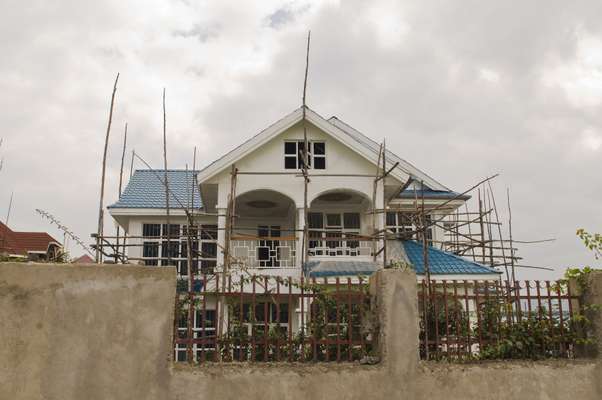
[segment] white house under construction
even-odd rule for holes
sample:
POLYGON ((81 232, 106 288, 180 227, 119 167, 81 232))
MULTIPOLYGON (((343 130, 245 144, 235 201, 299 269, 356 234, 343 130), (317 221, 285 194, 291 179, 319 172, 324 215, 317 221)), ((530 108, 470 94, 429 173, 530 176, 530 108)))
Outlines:
MULTIPOLYGON (((335 117, 326 119, 307 107, 304 120, 302 106, 200 170, 136 170, 118 202, 109 206, 110 213, 128 236, 122 258, 148 265, 176 264, 181 278, 187 277, 187 227, 191 221, 200 228, 193 242, 193 274, 224 266, 224 254, 230 254, 229 261, 252 273, 297 277, 351 276, 368 275, 384 265, 382 260, 411 263, 419 276, 424 274, 423 239, 430 244, 443 242, 444 234, 441 223, 431 224, 458 209, 470 196, 458 194, 387 149, 383 153, 379 144, 335 117), (165 176, 169 184, 170 231, 167 230, 165 176), (304 168, 304 143, 308 143, 307 168, 304 168), (386 244, 384 238, 385 227, 388 234, 386 244), (307 250, 303 242, 307 234, 307 250)), ((491 279, 498 272, 491 268, 429 246, 428 271, 439 279, 491 279)))
MULTIPOLYGON (((326 119, 309 109, 301 107, 200 170, 136 170, 117 202, 109 206, 110 213, 128 237, 118 246, 103 246, 105 255, 121 261, 149 265, 177 265, 179 288, 203 302, 179 324, 179 334, 186 338, 187 325, 192 327, 194 358, 199 361, 219 347, 216 337, 222 337, 236 315, 250 336, 258 329, 288 332, 290 338, 311 320, 313 298, 305 296, 302 289, 279 286, 279 280, 328 284, 328 279, 350 286, 386 265, 409 265, 415 269, 419 279, 478 280, 497 279, 499 272, 490 266, 444 251, 445 229, 443 218, 455 212, 470 197, 453 191, 337 118, 326 119), (202 294, 230 292, 231 281, 240 282, 240 294, 219 306, 219 297, 202 294), (257 281, 243 282, 245 276, 263 276, 257 281), (287 297, 279 290, 289 290, 287 297)), ((186 360, 186 344, 176 341, 175 354, 177 360, 186 360)))

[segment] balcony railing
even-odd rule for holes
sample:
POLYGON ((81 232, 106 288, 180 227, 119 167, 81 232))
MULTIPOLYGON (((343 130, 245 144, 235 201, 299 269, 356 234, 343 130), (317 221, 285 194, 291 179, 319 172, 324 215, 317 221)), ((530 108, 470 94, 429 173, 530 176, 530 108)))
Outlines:
POLYGON ((231 241, 232 254, 236 260, 242 262, 249 268, 296 268, 295 258, 296 252, 296 237, 263 237, 259 238, 255 237, 238 236, 234 236, 231 241))
POLYGON ((339 232, 327 232, 325 237, 312 237, 310 232, 309 247, 309 255, 316 257, 359 257, 361 256, 370 257, 372 253, 372 241, 365 237, 354 234, 339 232))

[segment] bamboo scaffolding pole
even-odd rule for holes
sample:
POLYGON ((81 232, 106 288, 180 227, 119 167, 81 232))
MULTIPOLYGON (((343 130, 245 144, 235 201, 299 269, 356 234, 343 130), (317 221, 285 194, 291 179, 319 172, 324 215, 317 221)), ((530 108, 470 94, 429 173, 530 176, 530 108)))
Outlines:
MULTIPOLYGON (((225 240, 223 249, 224 257, 224 262, 222 276, 221 290, 218 302, 220 312, 217 330, 217 337, 220 337, 224 331, 224 317, 226 301, 225 300, 227 277, 230 272, 231 260, 230 248, 234 222, 233 215, 236 193, 236 187, 237 173, 236 166, 232 164, 231 169, 230 188, 230 192, 228 196, 227 203, 224 240, 225 240)), ((222 354, 217 354, 220 359, 222 354)))
POLYGON ((135 153, 135 149, 132 149, 131 161, 130 166, 130 172, 129 177, 131 180, 134 170, 134 163, 135 153))
MULTIPOLYGON (((194 281, 192 265, 193 260, 192 247, 193 242, 191 235, 192 225, 188 224, 186 235, 187 250, 186 254, 187 258, 188 293, 189 299, 189 305, 187 315, 187 337, 189 340, 193 339, 194 307, 194 296, 193 292, 194 288, 194 281)), ((186 348, 187 359, 190 364, 192 364, 194 360, 192 345, 188 344, 186 348)), ((191 200, 194 198, 194 180, 192 180, 191 200)), ((188 212, 192 209, 192 202, 189 202, 188 212)), ((186 176, 188 176, 188 164, 186 164, 186 176)), ((170 232, 170 228, 168 223, 168 232, 170 232)), ((205 318, 204 314, 201 318, 205 318)), ((168 255, 170 251, 168 248, 168 255)))
POLYGON ((106 161, 108 149, 108 145, 113 114, 115 96, 117 89, 117 85, 119 77, 119 73, 118 73, 115 80, 111 97, 109 116, 106 132, 102 163, 101 182, 101 187, 99 199, 99 212, 98 216, 97 239, 96 243, 97 247, 95 255, 95 263, 102 263, 102 256, 98 248, 100 241, 100 237, 102 237, 104 233, 104 194, 106 170, 106 161))
POLYGON ((171 232, 170 215, 169 186, 168 175, 167 152, 166 125, 165 87, 163 90, 162 102, 163 106, 163 151, 164 171, 165 191, 166 213, 167 237, 167 262, 169 266, 171 263, 171 232))
MULTIPOLYGON (((309 31, 307 38, 306 58, 302 102, 302 113, 303 135, 304 140, 302 172, 304 180, 304 225, 302 249, 301 269, 301 279, 303 276, 303 271, 309 255, 308 226, 309 228, 308 211, 308 186, 309 182, 308 169, 308 151, 309 146, 307 134, 306 107, 307 82, 309 63, 309 55, 311 36, 311 31, 309 31)), ((302 319, 301 326, 302 331, 304 334, 304 317, 302 314, 301 319, 302 319)))
POLYGON ((386 155, 386 141, 387 140, 383 139, 382 148, 382 185, 383 223, 382 225, 385 230, 383 236, 383 267, 386 268, 387 266, 387 242, 386 219, 386 210, 387 206, 386 201, 386 155))
MULTIPOLYGON (((124 131, 124 137, 122 153, 119 178, 118 195, 120 199, 122 192, 123 175, 125 156, 126 149, 127 143, 127 131, 128 125, 126 121, 124 131)), ((117 253, 119 254, 120 227, 117 223, 116 234, 117 237, 116 242, 117 253)), ((124 258, 121 256, 121 262, 124 263, 124 258)), ((115 263, 119 261, 119 257, 115 259, 115 263)), ((124 238, 123 240, 125 245, 125 232, 124 230, 124 238)), ((125 254, 125 247, 123 251, 125 254)))
MULTIPOLYGON (((504 267, 507 280, 510 280, 510 275, 508 271, 508 263, 506 259, 506 254, 503 239, 501 227, 499 220, 499 216, 495 199, 494 193, 490 182, 488 182, 488 185, 494 209, 494 214, 496 219, 498 231, 499 238, 501 246, 502 255, 505 264, 504 267)), ((513 262, 511 259, 511 263, 513 262)))
POLYGON ((514 258, 515 260, 514 253, 513 245, 512 224, 512 214, 510 202, 510 192, 508 187, 507 190, 507 195, 508 217, 508 224, 509 238, 509 242, 511 250, 511 265, 512 279, 514 283, 516 280, 514 258))
MULTIPOLYGON (((372 225, 372 237, 373 235, 372 244, 372 248, 373 262, 376 262, 377 257, 376 226, 376 215, 375 211, 377 190, 378 185, 377 180, 379 173, 380 167, 380 163, 382 152, 382 148, 383 146, 381 142, 379 149, 378 160, 376 166, 376 173, 374 177, 372 199, 371 205, 372 225)), ((385 228, 386 233, 386 225, 382 227, 385 228)))
MULTIPOLYGON (((490 265, 493 265, 493 250, 491 247, 492 244, 491 241, 493 237, 492 232, 491 226, 490 221, 491 223, 491 218, 490 214, 489 214, 485 216, 487 232, 488 237, 489 241, 489 247, 488 245, 489 251, 490 265)), ((488 208, 491 209, 491 194, 483 184, 483 192, 485 196, 488 208)))
POLYGON ((480 216, 479 217, 480 233, 481 239, 480 244, 481 242, 481 248, 482 264, 485 264, 485 231, 483 217, 482 208, 483 210, 483 205, 481 197, 481 192, 479 187, 478 192, 478 196, 479 212, 480 216))

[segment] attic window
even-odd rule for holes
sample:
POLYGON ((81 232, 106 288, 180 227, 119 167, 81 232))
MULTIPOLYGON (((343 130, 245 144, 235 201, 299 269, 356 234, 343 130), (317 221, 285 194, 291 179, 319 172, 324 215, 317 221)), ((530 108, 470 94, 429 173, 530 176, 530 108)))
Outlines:
MULTIPOLYGON (((302 169, 303 165, 303 155, 305 143, 301 140, 296 141, 286 141, 284 144, 284 164, 285 169, 302 169)), ((325 169, 326 165, 325 142, 316 142, 308 141, 308 168, 312 168, 312 161, 314 169, 325 169)))

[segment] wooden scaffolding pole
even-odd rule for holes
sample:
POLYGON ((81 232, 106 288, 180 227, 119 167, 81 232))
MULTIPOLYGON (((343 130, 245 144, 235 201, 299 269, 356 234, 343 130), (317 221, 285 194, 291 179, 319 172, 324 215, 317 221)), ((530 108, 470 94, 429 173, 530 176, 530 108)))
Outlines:
MULTIPOLYGON (((379 148, 378 159, 376 166, 376 171, 373 184, 372 203, 371 211, 372 223, 372 247, 373 261, 376 262, 377 256, 377 239, 376 216, 376 199, 378 183, 379 178, 380 174, 380 165, 382 153, 383 144, 381 143, 379 148)), ((386 229, 386 215, 385 218, 385 224, 384 228, 386 229)))
POLYGON ((104 233, 104 204, 103 206, 105 184, 106 166, 106 162, 110 132, 112 120, 115 96, 119 77, 119 73, 118 73, 115 80, 112 93, 110 105, 110 109, 106 133, 102 163, 101 182, 101 187, 99 203, 99 210, 96 242, 95 263, 102 263, 102 255, 100 247, 101 243, 101 238, 104 233))
MULTIPOLYGON (((218 302, 218 308, 217 312, 219 316, 217 331, 217 338, 221 338, 226 327, 224 325, 224 316, 226 304, 225 297, 227 277, 230 272, 231 260, 230 248, 235 216, 234 216, 236 192, 237 172, 236 166, 232 164, 231 169, 230 192, 228 196, 227 203, 224 240, 223 252, 224 254, 224 263, 222 271, 220 294, 218 302)), ((218 351, 218 358, 221 358, 221 353, 218 348, 220 343, 216 343, 216 351, 218 351)))
MULTIPOLYGON (((169 190, 168 172, 167 155, 166 125, 166 117, 165 94, 165 87, 163 90, 162 102, 163 104, 163 150, 164 170, 165 192, 166 211, 167 239, 167 265, 171 265, 171 234, 170 213, 169 190)), ((164 258, 164 255, 161 256, 164 258)))
MULTIPOLYGON (((309 31, 307 38, 306 61, 304 78, 302 102, 302 119, 304 140, 303 155, 302 172, 304 180, 304 220, 303 237, 301 261, 301 276, 302 278, 305 265, 308 259, 309 252, 308 245, 309 244, 308 237, 309 236, 308 231, 309 226, 308 219, 308 186, 309 182, 308 169, 308 164, 309 160, 308 155, 308 148, 309 146, 307 134, 306 109, 306 100, 307 84, 309 60, 309 54, 311 35, 311 31, 309 31)), ((302 319, 304 318, 302 314, 302 319)))
MULTIPOLYGON (((125 156, 127 141, 127 131, 128 125, 126 121, 124 132, 124 137, 122 153, 119 178, 118 195, 120 199, 122 192, 123 175, 125 156)), ((120 258, 122 263, 124 262, 125 258, 125 230, 124 233, 123 245, 124 243, 123 252, 123 256, 119 257, 120 245, 119 246, 120 238, 120 226, 121 225, 117 224, 116 235, 117 236, 116 241, 116 247, 115 262, 119 262, 119 258, 120 258)))
POLYGON ((383 219, 383 268, 386 268, 387 264, 387 241, 386 218, 386 206, 387 208, 386 199, 386 184, 385 186, 386 178, 386 141, 387 140, 383 139, 382 148, 382 197, 383 195, 382 203, 383 213, 382 211, 383 219))
POLYGON ((481 238, 481 248, 482 264, 485 265, 486 261, 485 256, 486 258, 485 243, 485 232, 483 216, 483 205, 481 197, 481 192, 479 187, 478 192, 479 215, 480 234, 481 238))

